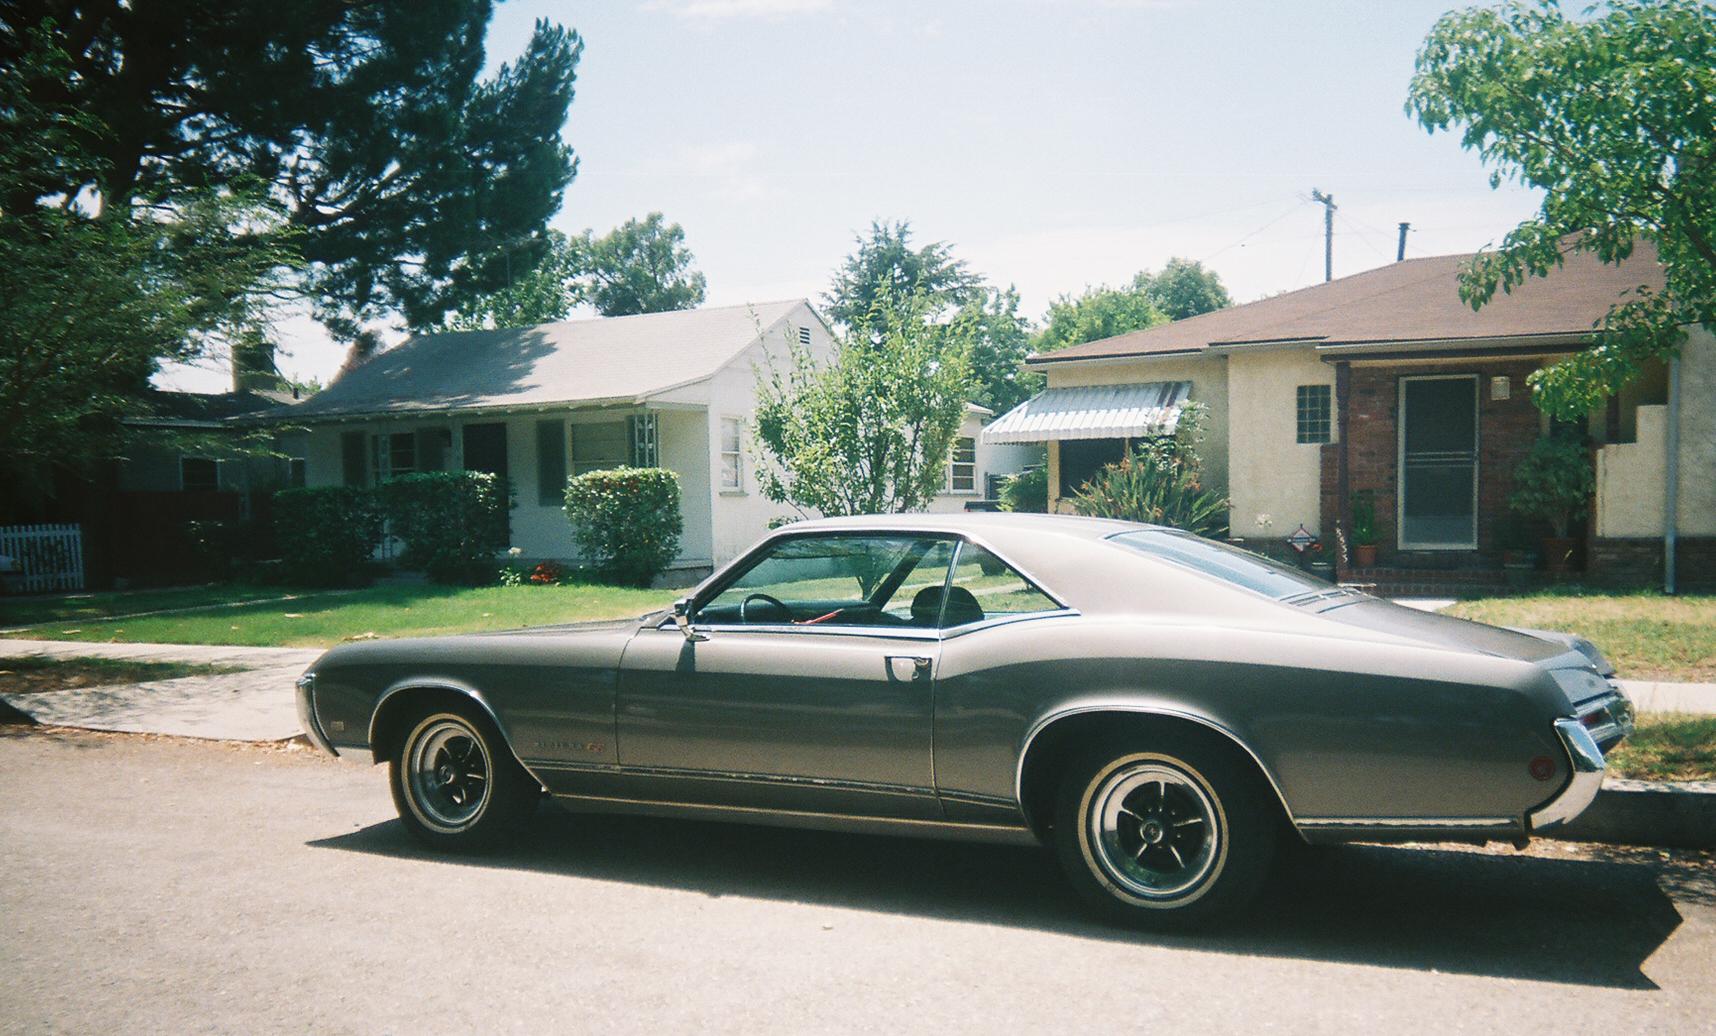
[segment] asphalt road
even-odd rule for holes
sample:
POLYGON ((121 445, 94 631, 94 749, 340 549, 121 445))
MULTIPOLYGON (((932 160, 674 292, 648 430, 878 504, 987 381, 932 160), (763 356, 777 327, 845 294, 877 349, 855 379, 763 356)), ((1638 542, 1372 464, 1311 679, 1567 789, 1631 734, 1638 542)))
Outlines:
POLYGON ((1278 882, 1271 902, 1240 928, 1215 936, 1167 938, 1116 931, 1085 920, 1044 852, 625 818, 578 818, 550 809, 516 849, 478 861, 435 858, 417 849, 394 820, 382 772, 298 752, 110 735, 22 732, 0 732, 0 1028, 7 1032, 503 1032, 1147 1030, 1162 1032, 1716 1032, 1716 873, 1709 857, 1549 848, 1526 855, 1429 849, 1344 848, 1278 882))

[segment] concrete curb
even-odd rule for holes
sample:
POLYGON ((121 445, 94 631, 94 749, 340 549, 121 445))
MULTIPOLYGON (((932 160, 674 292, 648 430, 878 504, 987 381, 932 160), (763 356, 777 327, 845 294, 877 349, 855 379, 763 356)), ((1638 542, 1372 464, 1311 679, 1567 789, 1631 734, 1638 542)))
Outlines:
POLYGON ((1572 823, 1545 834, 1555 839, 1678 848, 1716 848, 1716 782, 1655 782, 1609 779, 1591 806, 1572 823))

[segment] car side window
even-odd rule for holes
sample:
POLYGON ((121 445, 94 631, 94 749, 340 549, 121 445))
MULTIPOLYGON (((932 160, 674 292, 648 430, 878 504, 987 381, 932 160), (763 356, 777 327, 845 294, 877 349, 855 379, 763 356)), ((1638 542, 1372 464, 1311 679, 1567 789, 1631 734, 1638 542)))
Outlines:
POLYGON ((797 536, 781 540, 698 610, 697 621, 708 624, 878 626, 934 626, 939 612, 939 593, 946 580, 954 545, 949 537, 902 535, 797 536))
POLYGON ((991 618, 1056 611, 1063 607, 988 549, 968 542, 961 545, 948 591, 945 612, 941 622, 942 628, 954 628, 991 618))

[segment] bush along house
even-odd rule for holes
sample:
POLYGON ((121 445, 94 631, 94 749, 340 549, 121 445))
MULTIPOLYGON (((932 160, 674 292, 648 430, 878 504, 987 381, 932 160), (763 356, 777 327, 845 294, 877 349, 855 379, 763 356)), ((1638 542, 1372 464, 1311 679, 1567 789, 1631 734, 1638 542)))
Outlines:
POLYGON ((1579 427, 1558 428, 1530 402, 1531 372, 1590 346, 1595 324, 1639 285, 1660 291, 1663 278, 1652 248, 1642 242, 1628 262, 1608 266, 1587 253, 1570 254, 1563 267, 1473 311, 1458 295, 1458 275, 1466 254, 1408 260, 1308 288, 1028 359, 1047 379, 1047 390, 987 425, 986 443, 1047 443, 1051 509, 1058 509, 1091 474, 1122 456, 1133 438, 1168 433, 1188 399, 1208 407, 1205 471, 1230 494, 1230 534, 1249 543, 1284 540, 1301 528, 1319 538, 1343 579, 1395 593, 1438 592, 1540 580, 1568 569, 1591 583, 1663 584, 1670 555, 1678 588, 1716 584, 1716 338, 1695 326, 1675 362, 1654 364, 1579 427), (1571 466, 1564 439, 1577 444, 1571 466))

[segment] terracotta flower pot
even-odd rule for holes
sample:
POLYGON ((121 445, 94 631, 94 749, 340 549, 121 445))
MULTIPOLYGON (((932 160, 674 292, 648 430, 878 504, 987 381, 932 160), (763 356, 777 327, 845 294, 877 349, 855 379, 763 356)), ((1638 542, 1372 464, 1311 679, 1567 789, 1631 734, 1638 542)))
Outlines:
POLYGON ((1553 573, 1565 573, 1571 569, 1571 557, 1577 543, 1576 539, 1569 537, 1545 537, 1543 541, 1543 554, 1547 570, 1553 573))
POLYGON ((1377 544, 1360 544, 1353 546, 1352 551, 1353 562, 1355 567, 1364 568, 1374 567, 1377 560, 1377 544))

